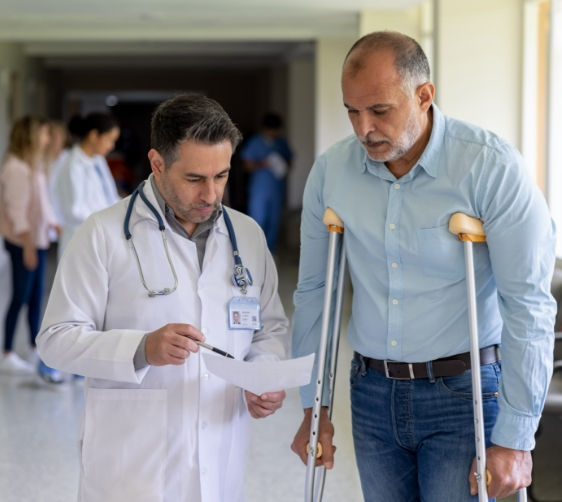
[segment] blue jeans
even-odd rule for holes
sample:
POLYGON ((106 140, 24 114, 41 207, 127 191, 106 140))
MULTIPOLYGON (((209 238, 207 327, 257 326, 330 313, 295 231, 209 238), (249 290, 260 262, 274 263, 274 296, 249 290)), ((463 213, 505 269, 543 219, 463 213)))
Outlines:
POLYGON ((39 330, 41 313, 41 304, 43 295, 46 258, 46 250, 38 250, 38 265, 36 269, 31 271, 26 268, 23 262, 23 248, 5 241, 5 248, 8 252, 10 256, 12 265, 12 299, 6 315, 5 324, 5 328, 4 351, 11 351, 13 346, 13 340, 20 310, 24 304, 28 304, 28 321, 30 332, 30 339, 31 345, 35 345, 35 340, 39 330))
MULTIPOLYGON (((468 479, 475 452, 471 373, 470 369, 460 376, 429 379, 403 380, 387 379, 384 374, 368 369, 362 360, 353 360, 351 370, 351 398, 353 435, 357 461, 365 502, 459 502, 478 501, 477 496, 471 496, 468 479)), ((487 446, 492 446, 489 439, 497 414, 497 396, 501 367, 500 362, 481 367, 486 438, 487 446)))
POLYGON ((254 219, 260 226, 264 232, 269 249, 272 253, 275 252, 282 211, 285 192, 285 180, 277 180, 272 173, 268 169, 262 168, 252 173, 250 178, 249 185, 248 215, 254 219))

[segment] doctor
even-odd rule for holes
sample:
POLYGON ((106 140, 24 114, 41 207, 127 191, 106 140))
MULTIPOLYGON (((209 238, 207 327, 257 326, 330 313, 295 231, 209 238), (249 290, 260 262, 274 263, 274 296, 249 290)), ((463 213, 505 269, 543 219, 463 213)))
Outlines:
POLYGON ((121 131, 115 118, 109 115, 100 113, 91 113, 85 119, 73 121, 73 133, 80 137, 80 143, 73 147, 65 162, 58 171, 54 186, 53 193, 57 208, 57 216, 62 217, 63 231, 59 242, 58 253, 59 259, 78 227, 93 213, 109 207, 120 200, 115 183, 108 166, 105 156, 115 148, 115 143, 119 137, 121 131))
POLYGON ((85 502, 161 501, 166 502, 240 502, 244 500, 243 483, 248 444, 249 417, 267 417, 282 406, 284 391, 256 396, 209 374, 194 340, 201 340, 246 361, 286 359, 288 323, 277 292, 277 273, 262 231, 252 219, 221 205, 233 151, 242 137, 218 102, 193 93, 171 99, 158 107, 152 119, 152 147, 149 156, 153 172, 133 201, 131 197, 90 217, 78 230, 60 264, 37 344, 46 363, 62 370, 85 375, 86 410, 79 431, 81 478, 79 500, 85 502), (244 298, 261 304, 261 328, 254 330, 230 324, 229 306, 244 298), (241 285, 233 284, 235 248, 252 275, 252 282, 240 266, 235 270, 241 285))

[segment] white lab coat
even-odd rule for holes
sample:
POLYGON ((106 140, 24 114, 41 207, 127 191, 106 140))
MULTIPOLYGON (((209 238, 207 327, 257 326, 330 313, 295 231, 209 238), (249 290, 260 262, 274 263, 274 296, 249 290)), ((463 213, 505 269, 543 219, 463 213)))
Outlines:
MULTIPOLYGON (((81 465, 80 502, 240 502, 244 500, 243 483, 248 444, 249 417, 242 390, 208 373, 200 352, 192 355, 183 366, 148 367, 135 371, 132 358, 144 334, 169 323, 186 323, 202 329, 209 343, 247 361, 285 359, 287 354, 288 324, 277 291, 277 274, 262 231, 256 223, 245 215, 229 209, 243 263, 251 270, 254 283, 247 291, 261 301, 263 330, 257 331, 229 331, 227 323, 227 303, 242 292, 231 283, 234 262, 228 232, 222 216, 217 220, 208 238, 202 272, 199 265, 195 244, 166 229, 170 251, 179 279, 178 289, 170 295, 150 298, 141 283, 133 253, 124 237, 123 224, 129 198, 112 207, 91 216, 73 237, 59 266, 40 333, 37 340, 41 356, 48 365, 68 372, 85 375, 86 408, 79 432, 79 446, 81 465)), ((131 215, 130 227, 148 285, 157 291, 174 284, 155 217, 138 197, 131 215)), ((145 187, 146 198, 159 210, 151 185, 147 183, 145 187)))
POLYGON ((63 224, 63 230, 59 242, 58 253, 59 259, 78 227, 92 214, 113 205, 120 200, 115 183, 106 160, 102 155, 95 155, 89 158, 79 145, 75 145, 61 168, 56 180, 55 195, 63 224), (97 165, 102 175, 101 179, 96 167, 97 165))
POLYGON ((54 160, 49 167, 48 171, 49 175, 49 188, 51 199, 51 203, 58 221, 61 226, 63 225, 64 219, 60 205, 60 203, 56 189, 61 172, 67 161, 72 150, 69 147, 62 150, 57 159, 54 160))

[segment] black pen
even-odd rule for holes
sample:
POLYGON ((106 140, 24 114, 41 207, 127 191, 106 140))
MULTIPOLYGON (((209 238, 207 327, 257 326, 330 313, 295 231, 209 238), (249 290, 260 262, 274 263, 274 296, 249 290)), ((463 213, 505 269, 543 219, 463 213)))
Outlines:
POLYGON ((187 337, 193 340, 196 344, 223 356, 225 357, 234 359, 234 357, 228 353, 222 350, 212 346, 204 342, 199 341, 192 338, 193 337, 187 337))

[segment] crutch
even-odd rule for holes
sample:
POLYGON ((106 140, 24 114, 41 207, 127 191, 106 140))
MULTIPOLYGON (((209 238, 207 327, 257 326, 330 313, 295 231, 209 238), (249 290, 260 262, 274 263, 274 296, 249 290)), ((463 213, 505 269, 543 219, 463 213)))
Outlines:
POLYGON ((328 381, 329 395, 328 415, 331 420, 333 405, 338 352, 346 272, 346 255, 343 240, 344 226, 342 221, 332 209, 328 208, 324 215, 323 222, 328 226, 329 238, 327 268, 320 344, 317 355, 317 373, 315 399, 313 409, 308 450, 305 490, 305 502, 320 502, 322 498, 326 471, 324 466, 315 467, 316 458, 321 456, 322 452, 318 440, 325 374, 325 366, 328 350, 331 350, 330 368, 328 381), (330 326, 333 298, 333 289, 338 252, 339 254, 339 266, 334 308, 334 316, 330 338, 330 326), (317 475, 315 484, 315 473, 317 475))
MULTIPOLYGON (((473 253, 473 242, 485 242, 486 238, 482 222, 477 219, 461 213, 455 213, 451 218, 449 224, 449 231, 457 236, 464 242, 467 290, 468 296, 469 332, 472 375, 473 403, 475 428, 475 438, 477 465, 475 474, 478 484, 478 492, 479 502, 488 502, 487 486, 491 480, 490 472, 486 470, 486 451, 480 365, 480 354, 477 315, 477 307, 473 253)), ((527 490, 523 488, 517 492, 517 502, 527 502, 527 490)))

